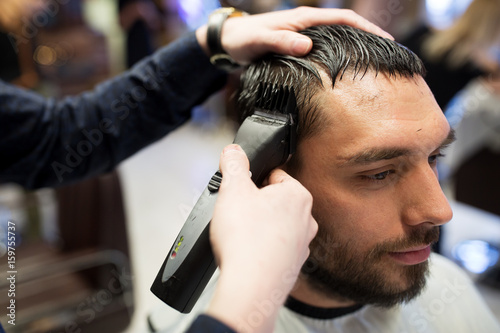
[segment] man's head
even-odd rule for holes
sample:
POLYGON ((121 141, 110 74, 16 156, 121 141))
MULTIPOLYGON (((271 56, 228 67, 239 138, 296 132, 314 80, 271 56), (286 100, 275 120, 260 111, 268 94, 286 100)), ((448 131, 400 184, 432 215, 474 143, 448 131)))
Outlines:
POLYGON ((309 294, 329 299, 389 306, 413 298, 423 288, 428 267, 427 259, 430 243, 437 241, 439 225, 451 220, 451 211, 437 180, 436 160, 444 147, 453 139, 446 120, 423 79, 424 69, 420 60, 412 53, 395 42, 346 26, 321 26, 307 29, 303 33, 313 39, 313 49, 309 55, 301 59, 282 56, 270 56, 253 65, 243 74, 238 108, 246 116, 251 112, 259 82, 269 82, 293 86, 296 93, 299 110, 298 143, 297 152, 284 168, 311 192, 314 199, 313 214, 319 225, 318 235, 312 243, 310 260, 302 269, 307 291, 297 290, 302 296, 309 294))

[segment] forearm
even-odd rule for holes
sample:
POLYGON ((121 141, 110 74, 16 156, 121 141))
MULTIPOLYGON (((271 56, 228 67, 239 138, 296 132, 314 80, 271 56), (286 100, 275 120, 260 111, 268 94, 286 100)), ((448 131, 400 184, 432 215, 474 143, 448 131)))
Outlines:
POLYGON ((0 147, 2 158, 0 162, 0 182, 16 182, 29 188, 61 185, 111 170, 120 162, 148 144, 162 137, 185 122, 190 116, 190 110, 224 85, 226 75, 210 65, 193 34, 169 45, 122 75, 99 85, 92 91, 58 101, 43 98, 38 95, 18 89, 8 85, 0 84, 0 127, 3 137, 0 147))

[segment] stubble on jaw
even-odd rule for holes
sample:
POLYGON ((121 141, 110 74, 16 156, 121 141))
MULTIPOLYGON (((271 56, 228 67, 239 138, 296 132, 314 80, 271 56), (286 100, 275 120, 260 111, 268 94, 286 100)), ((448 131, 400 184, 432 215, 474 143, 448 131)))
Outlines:
POLYGON ((317 236, 311 244, 311 255, 302 268, 301 276, 312 290, 334 300, 344 303, 369 304, 387 308, 410 301, 419 295, 425 287, 427 277, 429 273, 429 265, 428 260, 419 264, 408 266, 404 266, 400 264, 388 265, 388 252, 400 251, 413 246, 432 243, 437 241, 439 236, 439 230, 436 226, 431 229, 417 228, 411 229, 410 233, 401 239, 387 241, 376 246, 367 253, 359 253, 352 240, 345 241, 320 229, 317 236), (407 287, 402 288, 395 283, 395 279, 407 287))

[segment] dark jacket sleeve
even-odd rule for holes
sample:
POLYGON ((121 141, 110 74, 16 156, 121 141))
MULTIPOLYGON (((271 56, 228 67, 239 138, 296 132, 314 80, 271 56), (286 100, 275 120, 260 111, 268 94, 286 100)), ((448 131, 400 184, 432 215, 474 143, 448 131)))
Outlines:
POLYGON ((209 95, 225 86, 226 75, 212 66, 196 41, 196 36, 192 33, 170 44, 142 61, 129 71, 97 86, 94 90, 59 100, 44 98, 37 94, 0 82, 0 183, 15 182, 27 188, 36 188, 62 185, 110 171, 122 161, 147 145, 159 139, 189 119, 191 108, 203 102, 209 95))
POLYGON ((217 320, 212 317, 205 315, 199 315, 195 320, 190 327, 186 333, 237 333, 235 331, 224 324, 217 320))

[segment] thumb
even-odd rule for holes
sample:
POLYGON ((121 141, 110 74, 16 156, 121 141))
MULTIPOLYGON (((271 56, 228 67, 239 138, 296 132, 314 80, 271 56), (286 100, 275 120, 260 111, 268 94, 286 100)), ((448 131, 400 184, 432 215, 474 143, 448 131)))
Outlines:
POLYGON ((249 171, 249 161, 244 151, 240 146, 235 144, 230 145, 225 147, 221 154, 219 166, 221 172, 223 176, 221 186, 227 186, 229 182, 234 183, 238 183, 245 182, 250 180, 249 171))

